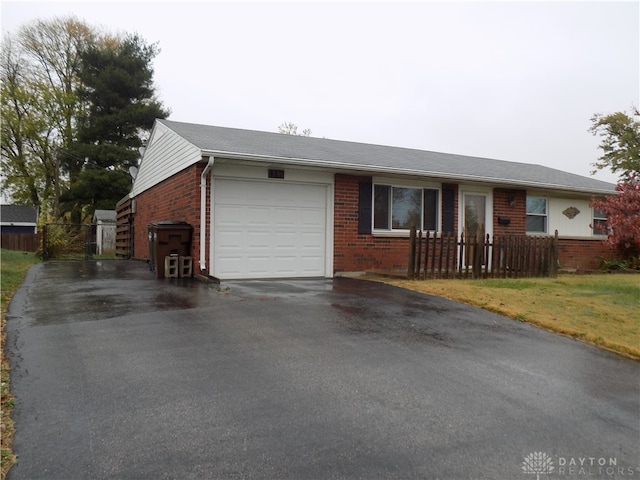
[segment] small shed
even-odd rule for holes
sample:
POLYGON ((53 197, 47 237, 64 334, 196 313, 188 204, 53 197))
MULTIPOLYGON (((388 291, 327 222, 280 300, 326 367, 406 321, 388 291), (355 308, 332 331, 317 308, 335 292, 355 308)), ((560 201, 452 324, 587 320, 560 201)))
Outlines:
POLYGON ((114 254, 116 245, 116 210, 95 210, 92 221, 96 226, 96 254, 114 254))
POLYGON ((38 207, 27 205, 0 205, 0 229, 2 233, 37 234, 38 207))

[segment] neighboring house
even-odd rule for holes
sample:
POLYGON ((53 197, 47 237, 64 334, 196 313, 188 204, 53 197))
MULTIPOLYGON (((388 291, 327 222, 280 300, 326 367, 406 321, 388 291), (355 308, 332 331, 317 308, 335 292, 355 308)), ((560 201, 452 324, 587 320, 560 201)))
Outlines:
POLYGON ((592 197, 614 194, 615 185, 542 166, 401 148, 157 120, 150 137, 126 206, 132 211, 133 258, 149 259, 148 224, 159 221, 185 221, 194 226, 192 252, 196 272, 222 279, 285 277, 329 277, 350 272, 406 268, 410 225, 442 234, 474 231, 482 234, 552 235, 558 229, 560 241, 559 260, 563 268, 596 269, 599 257, 611 255, 602 242, 604 236, 594 232, 590 225, 605 220, 589 206, 592 197))
POLYGON ((116 242, 116 210, 96 210, 93 216, 92 223, 96 225, 96 248, 97 254, 111 254, 115 252, 116 242))
POLYGON ((37 233, 38 209, 37 207, 25 205, 0 205, 0 229, 2 233, 22 233, 33 234, 37 233))

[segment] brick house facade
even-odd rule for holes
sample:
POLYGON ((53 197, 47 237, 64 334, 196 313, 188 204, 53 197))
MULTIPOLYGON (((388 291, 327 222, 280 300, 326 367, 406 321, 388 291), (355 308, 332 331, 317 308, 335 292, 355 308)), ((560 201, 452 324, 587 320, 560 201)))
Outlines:
MULTIPOLYGON (((496 180, 497 173, 489 171, 491 179, 481 177, 484 169, 503 170, 506 162, 484 160, 474 174, 474 159, 455 156, 439 157, 422 173, 414 168, 401 171, 395 164, 388 166, 376 164, 376 155, 403 159, 416 165, 429 161, 432 154, 392 148, 177 123, 164 120, 157 122, 130 197, 133 214, 126 216, 133 226, 132 258, 149 259, 148 224, 160 221, 188 222, 193 228, 191 256, 201 261, 195 273, 222 278, 267 278, 271 276, 332 276, 353 272, 406 269, 408 262, 408 232, 405 227, 374 225, 375 188, 388 188, 390 192, 430 195, 431 225, 439 235, 451 233, 457 235, 464 229, 468 199, 482 199, 482 231, 494 235, 527 235, 529 199, 534 196, 543 207, 537 219, 550 234, 559 229, 559 262, 561 268, 588 270, 598 268, 600 257, 611 257, 612 253, 599 236, 589 229, 593 213, 589 205, 591 197, 615 190, 612 185, 541 167, 523 166, 521 178, 496 180), (449 172, 433 172, 434 167, 457 165, 465 172, 462 181, 449 172), (540 181, 546 177, 563 180, 566 184, 545 185, 540 181), (347 164, 334 161, 342 156, 362 163, 347 164), (224 152, 212 149, 218 143, 225 145, 224 152), (244 269, 234 270, 234 261, 244 269)), ((390 219, 397 200, 388 192, 390 219)), ((427 199, 419 200, 426 223, 427 199)), ((406 201, 398 200, 398 209, 406 207, 406 201)))

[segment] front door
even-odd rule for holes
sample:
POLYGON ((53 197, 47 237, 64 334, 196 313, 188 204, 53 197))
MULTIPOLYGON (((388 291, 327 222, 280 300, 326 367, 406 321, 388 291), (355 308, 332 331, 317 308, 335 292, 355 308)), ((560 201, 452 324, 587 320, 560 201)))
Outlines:
MULTIPOLYGON (((487 199, 485 195, 475 194, 464 194, 464 204, 463 227, 465 242, 471 242, 466 250, 465 259, 465 266, 472 266, 476 253, 476 248, 473 244, 474 240, 481 246, 486 234, 486 223, 487 199)), ((481 256, 483 252, 479 252, 481 256)))

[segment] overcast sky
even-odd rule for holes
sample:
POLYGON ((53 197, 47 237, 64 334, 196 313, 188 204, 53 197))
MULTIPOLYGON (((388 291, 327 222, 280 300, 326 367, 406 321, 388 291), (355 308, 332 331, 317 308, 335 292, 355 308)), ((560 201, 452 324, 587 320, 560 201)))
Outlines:
MULTIPOLYGON (((598 141, 588 130, 593 113, 610 113, 640 106, 640 2, 398 2, 248 2, 244 1, 148 2, 14 2, 2 0, 2 31, 12 33, 28 22, 73 14, 91 25, 115 33, 138 33, 149 43, 158 43, 161 51, 154 62, 158 98, 171 110, 171 120, 275 132, 285 120, 312 130, 312 136, 446 152, 551 166, 588 177, 599 154, 598 141)), ((617 177, 607 172, 596 174, 595 178, 615 182, 617 177)))

